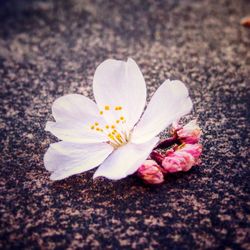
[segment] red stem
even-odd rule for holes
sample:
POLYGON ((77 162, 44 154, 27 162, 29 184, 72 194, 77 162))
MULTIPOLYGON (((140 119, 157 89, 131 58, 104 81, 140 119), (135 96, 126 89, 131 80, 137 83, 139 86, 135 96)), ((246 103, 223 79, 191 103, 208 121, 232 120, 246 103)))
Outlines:
POLYGON ((174 145, 175 144, 180 144, 180 142, 177 136, 174 136, 163 140, 158 143, 154 149, 154 150, 156 149, 160 149, 167 148, 174 145))
POLYGON ((156 151, 152 151, 150 155, 151 159, 155 160, 160 166, 162 162, 164 158, 165 157, 156 151))

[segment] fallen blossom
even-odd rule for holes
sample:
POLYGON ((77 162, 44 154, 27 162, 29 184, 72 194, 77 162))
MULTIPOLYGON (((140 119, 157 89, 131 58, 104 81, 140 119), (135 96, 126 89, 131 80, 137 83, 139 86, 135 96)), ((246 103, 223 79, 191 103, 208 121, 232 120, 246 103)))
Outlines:
POLYGON ((50 177, 53 180, 59 180, 77 174, 84 172, 99 166, 94 175, 94 178, 101 176, 111 179, 116 180, 123 178, 136 172, 138 168, 146 159, 159 140, 157 135, 174 121, 179 119, 191 111, 192 107, 192 102, 188 94, 188 91, 183 82, 177 80, 173 81, 167 80, 160 86, 153 96, 144 113, 143 112, 146 101, 146 85, 142 74, 138 66, 134 60, 130 59, 123 61, 108 59, 99 65, 95 72, 93 80, 93 90, 96 103, 83 95, 75 94, 66 95, 55 100, 52 107, 52 114, 56 122, 48 121, 45 130, 50 132, 62 141, 51 144, 44 157, 45 168, 52 173, 50 177))

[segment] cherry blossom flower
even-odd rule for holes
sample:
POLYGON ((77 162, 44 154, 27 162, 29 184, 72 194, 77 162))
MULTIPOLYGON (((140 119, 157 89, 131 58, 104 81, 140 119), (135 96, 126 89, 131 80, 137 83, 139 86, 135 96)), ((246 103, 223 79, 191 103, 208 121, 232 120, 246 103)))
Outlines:
POLYGON ((171 149, 166 152, 166 157, 162 160, 161 164, 163 168, 166 173, 172 173, 182 171, 186 171, 190 170, 193 166, 199 163, 199 158, 201 154, 202 150, 202 146, 199 144, 184 144, 182 145, 176 149, 171 149))
POLYGON ((159 184, 164 182, 164 176, 159 165, 153 160, 146 160, 139 168, 137 171, 138 176, 142 179, 147 183, 152 184, 159 184))
POLYGON ((146 85, 142 74, 138 66, 134 60, 130 59, 123 61, 108 59, 99 65, 95 72, 93 80, 93 90, 96 103, 84 96, 77 94, 70 94, 59 98, 53 103, 52 112, 55 122, 51 121, 47 122, 45 130, 49 131, 62 141, 51 144, 44 157, 44 162, 46 169, 52 173, 50 177, 53 180, 59 180, 77 174, 84 172, 99 166, 94 174, 94 178, 101 176, 111 179, 116 180, 123 178, 135 172, 148 156, 157 143, 159 139, 157 135, 173 122, 191 111, 192 107, 192 102, 188 94, 188 90, 182 82, 177 80, 173 81, 167 80, 160 86, 153 96, 144 113, 143 112, 146 101, 146 85))

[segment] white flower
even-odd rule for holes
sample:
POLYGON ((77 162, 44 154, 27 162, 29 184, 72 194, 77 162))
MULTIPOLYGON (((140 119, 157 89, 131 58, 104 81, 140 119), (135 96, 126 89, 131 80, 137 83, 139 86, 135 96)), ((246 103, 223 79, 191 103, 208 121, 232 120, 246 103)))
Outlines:
POLYGON ((153 96, 144 113, 143 112, 146 100, 146 86, 142 73, 134 60, 128 58, 127 62, 109 59, 99 65, 95 72, 93 82, 93 90, 96 103, 84 96, 76 94, 70 94, 59 98, 53 103, 52 112, 56 122, 47 122, 45 129, 63 141, 51 144, 44 157, 44 161, 46 169, 52 172, 51 177, 52 180, 59 180, 75 174, 81 173, 99 166, 94 175, 94 178, 101 176, 111 179, 117 180, 134 173, 140 166, 148 156, 158 141, 158 134, 174 121, 191 111, 192 107, 192 102, 188 95, 188 90, 182 82, 166 80, 158 89, 153 96))

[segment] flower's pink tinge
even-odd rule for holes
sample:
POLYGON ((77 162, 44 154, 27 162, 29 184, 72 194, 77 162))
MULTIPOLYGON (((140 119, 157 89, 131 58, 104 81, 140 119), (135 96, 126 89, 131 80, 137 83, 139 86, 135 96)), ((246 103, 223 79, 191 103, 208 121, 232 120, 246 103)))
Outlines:
POLYGON ((198 142, 199 142, 200 136, 201 138, 202 131, 198 124, 196 120, 193 120, 184 126, 183 127, 178 124, 173 124, 174 131, 181 140, 182 141, 185 143, 190 144, 194 144, 198 142))
POLYGON ((177 152, 172 154, 172 155, 165 157, 162 163, 162 166, 166 172, 173 173, 181 171, 187 171, 192 167, 195 162, 195 160, 193 156, 186 152, 184 152, 180 151, 182 152, 177 152))
POLYGON ((195 144, 185 144, 184 148, 182 149, 186 152, 192 155, 196 160, 201 156, 202 150, 202 145, 197 143, 195 144))
POLYGON ((142 179, 147 183, 152 184, 159 184, 164 182, 164 176, 158 164, 153 160, 146 160, 139 168, 137 171, 138 176, 142 179))
POLYGON ((172 173, 182 171, 187 171, 191 169, 194 165, 199 163, 199 158, 201 154, 202 150, 202 146, 199 144, 183 144, 185 145, 175 151, 173 150, 169 150, 166 152, 166 156, 162 162, 162 166, 165 171, 168 172, 172 173))

